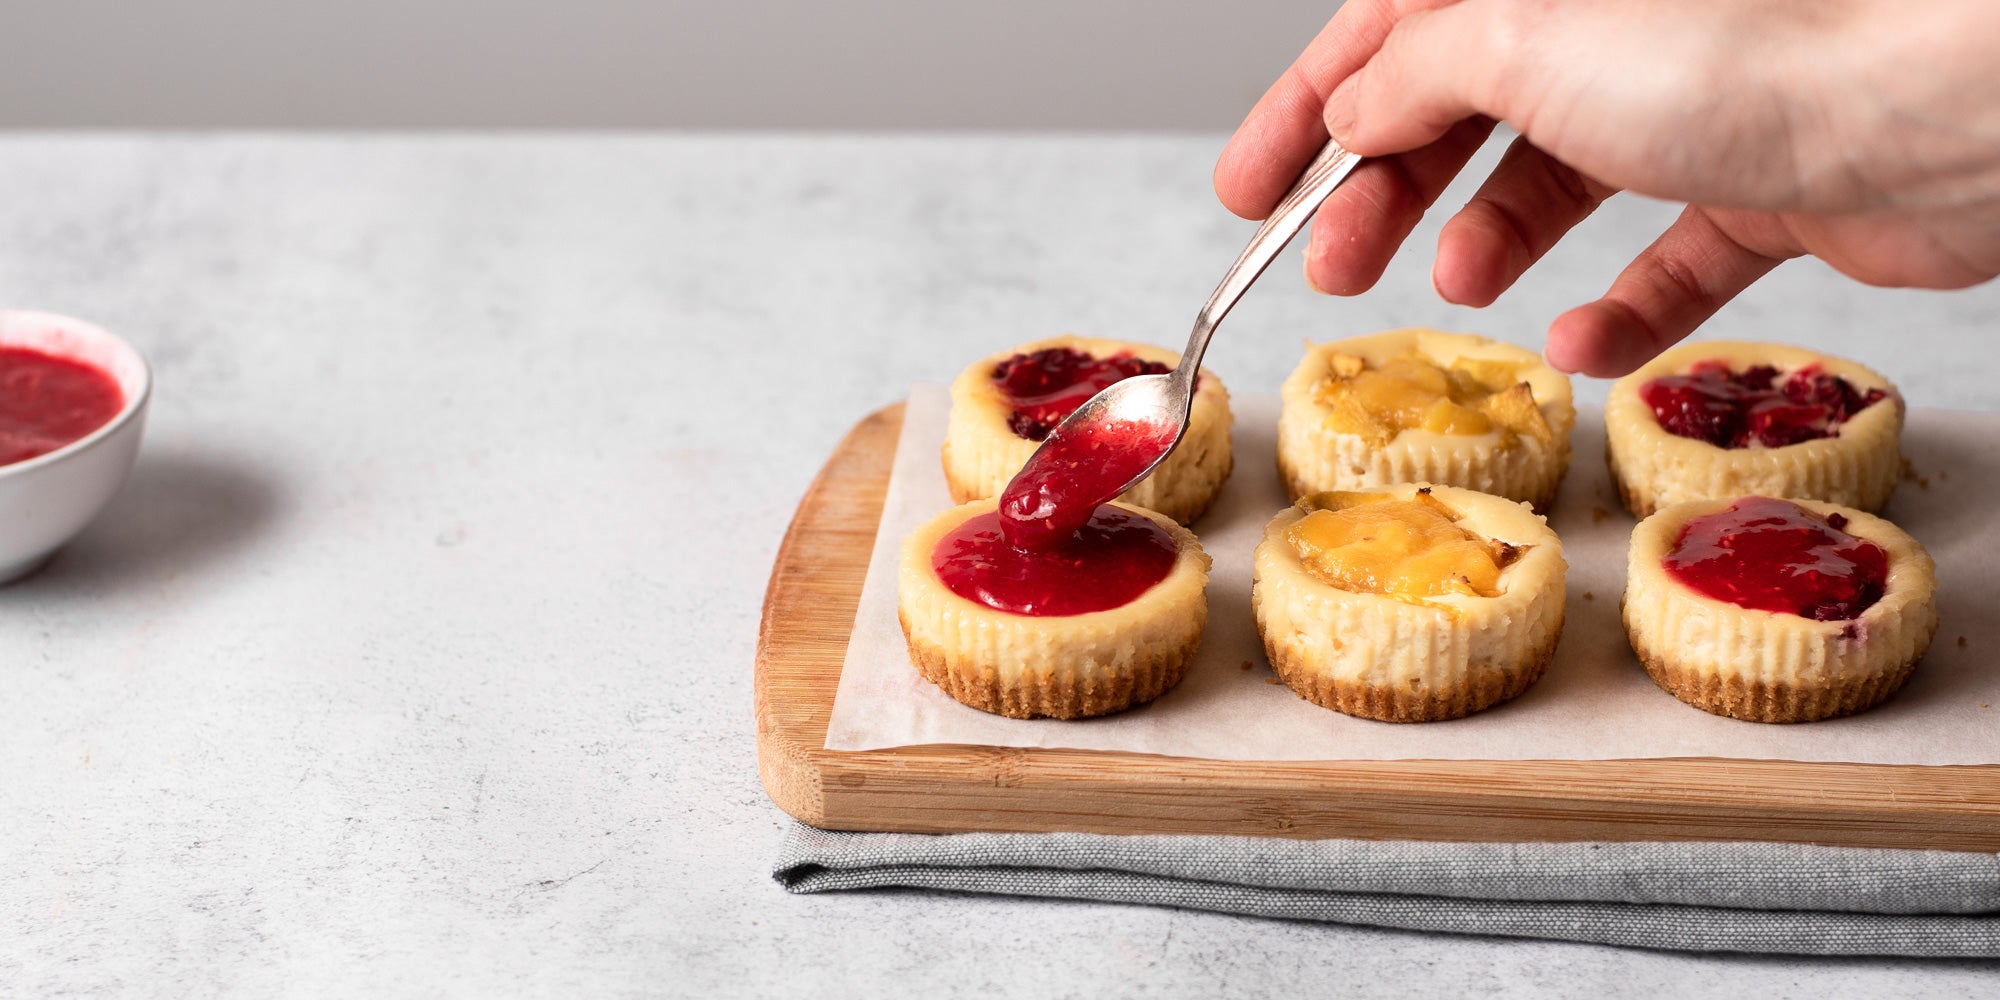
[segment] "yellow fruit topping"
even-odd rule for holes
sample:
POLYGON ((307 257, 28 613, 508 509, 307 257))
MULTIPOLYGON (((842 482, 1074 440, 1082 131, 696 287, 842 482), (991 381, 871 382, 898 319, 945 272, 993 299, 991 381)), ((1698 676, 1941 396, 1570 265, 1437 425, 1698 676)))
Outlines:
POLYGON ((1423 490, 1411 500, 1399 500, 1385 494, 1330 492, 1311 495, 1299 503, 1310 512, 1287 530, 1286 537, 1311 575, 1327 585, 1350 592, 1380 594, 1415 603, 1443 595, 1498 596, 1500 571, 1520 553, 1507 544, 1487 541, 1455 525, 1456 513, 1423 490))
POLYGON ((1427 431, 1443 434, 1482 434, 1491 430, 1494 422, 1479 410, 1454 402, 1447 398, 1438 398, 1426 409, 1422 419, 1416 426, 1427 431))
POLYGON ((1498 392, 1507 389, 1520 382, 1519 373, 1523 366, 1521 362, 1498 359, 1461 357, 1453 362, 1450 368, 1469 377, 1489 392, 1498 392))
POLYGON ((1479 406, 1481 412, 1496 424, 1519 436, 1531 438, 1547 445, 1553 443, 1553 431, 1536 403, 1530 385, 1525 382, 1518 382, 1481 400, 1479 406))
POLYGON ((1314 399, 1328 407, 1327 425, 1337 433, 1358 435, 1383 444, 1412 428, 1438 434, 1475 435, 1501 430, 1503 447, 1524 436, 1549 445, 1555 438, 1527 383, 1519 379, 1522 362, 1483 358, 1458 358, 1443 366, 1414 350, 1371 367, 1362 358, 1336 353, 1330 355, 1327 376, 1314 387, 1314 399))

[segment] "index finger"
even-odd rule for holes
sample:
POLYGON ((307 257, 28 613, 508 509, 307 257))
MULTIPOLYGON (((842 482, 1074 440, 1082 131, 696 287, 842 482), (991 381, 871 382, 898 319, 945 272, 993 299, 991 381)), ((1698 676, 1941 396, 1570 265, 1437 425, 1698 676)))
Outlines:
POLYGON ((1329 137, 1322 118, 1327 97, 1338 84, 1360 69, 1377 52, 1397 22, 1413 11, 1449 6, 1459 0, 1349 0, 1254 106, 1220 155, 1214 174, 1215 191, 1226 208, 1243 218, 1260 219, 1268 215, 1329 137))

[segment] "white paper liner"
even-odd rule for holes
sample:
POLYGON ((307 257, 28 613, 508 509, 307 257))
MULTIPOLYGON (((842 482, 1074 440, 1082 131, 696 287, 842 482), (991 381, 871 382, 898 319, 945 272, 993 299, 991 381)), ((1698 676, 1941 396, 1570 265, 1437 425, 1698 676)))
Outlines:
POLYGON ((1011 720, 960 705, 923 679, 911 665, 896 618, 896 562, 901 538, 950 503, 939 462, 949 398, 943 386, 919 385, 911 392, 889 490, 828 730, 827 749, 854 750, 933 744, 1079 748, 1226 760, 1376 760, 1409 759, 1577 760, 1697 757, 1938 765, 2000 763, 2000 555, 2000 457, 1988 442, 2000 440, 2000 414, 1911 410, 1903 441, 1912 469, 1884 513, 1927 547, 1938 565, 1942 625, 1928 655, 1903 690, 1883 705, 1856 716, 1801 725, 1771 725, 1731 720, 1688 707, 1653 684, 1629 649, 1618 614, 1632 520, 1621 508, 1605 468, 1601 409, 1580 409, 1570 470, 1551 518, 1569 560, 1567 621, 1557 655, 1544 677, 1519 699, 1460 720, 1397 725, 1348 717, 1305 702, 1275 680, 1261 650, 1250 609, 1251 553, 1268 518, 1287 505, 1275 467, 1276 395, 1234 399, 1236 469, 1213 509, 1193 526, 1212 558, 1209 623, 1198 659, 1180 685, 1150 705, 1117 716, 1081 721, 1011 720))

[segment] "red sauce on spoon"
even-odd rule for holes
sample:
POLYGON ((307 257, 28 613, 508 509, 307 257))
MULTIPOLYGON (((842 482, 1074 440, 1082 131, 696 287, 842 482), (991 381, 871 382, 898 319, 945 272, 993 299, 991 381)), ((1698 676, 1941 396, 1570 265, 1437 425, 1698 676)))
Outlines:
POLYGON ((1024 548, 1045 548, 1061 544, 1091 518, 1095 510, 1117 496, 1126 485, 1161 457, 1174 442, 1174 428, 1160 424, 1128 421, 1096 426, 1097 434, 1059 435, 1044 445, 1006 487, 999 502, 998 514, 1008 542, 1024 548))
POLYGON ((88 365, 24 347, 0 347, 0 466, 27 460, 59 449, 94 432, 115 417, 125 406, 121 389, 107 373, 88 365))
POLYGON ((1854 619, 1880 599, 1886 588, 1887 555, 1879 546, 1843 531, 1847 519, 1837 514, 1822 518, 1787 500, 1748 496, 1720 512, 1689 520, 1663 561, 1669 574, 1703 595, 1754 610, 1793 614, 1823 622, 1854 619))
POLYGON ((1723 361, 1705 361, 1694 365, 1690 373, 1653 378, 1640 388, 1641 398, 1653 411, 1662 428, 1678 436, 1705 441, 1721 448, 1778 447, 1837 435, 1839 426, 1863 409, 1887 397, 1881 389, 1862 390, 1812 364, 1779 381, 1777 368, 1761 364, 1736 373, 1723 361))
POLYGON ((1154 463, 1174 444, 1174 428, 1144 421, 1097 425, 1094 433, 1049 436, 1057 425, 1102 389, 1131 376, 1168 373, 1168 366, 1123 354, 1101 359, 1067 348, 1052 348, 1008 358, 991 375, 1012 404, 1009 426, 1019 437, 1046 442, 1004 489, 995 512, 975 516, 942 539, 932 553, 934 568, 948 588, 968 599, 1002 611, 1029 616, 1076 615, 1123 606, 1167 577, 1179 555, 1173 537, 1149 518, 1107 505, 1125 486, 1154 463))
POLYGON ((1172 536, 1151 519, 1117 507, 1102 506, 1060 546, 1027 550, 1007 543, 997 512, 977 514, 944 536, 932 552, 933 568, 948 588, 964 598, 1001 611, 1028 616, 1067 616, 1117 608, 1135 599, 1170 574, 1179 554, 1172 536))

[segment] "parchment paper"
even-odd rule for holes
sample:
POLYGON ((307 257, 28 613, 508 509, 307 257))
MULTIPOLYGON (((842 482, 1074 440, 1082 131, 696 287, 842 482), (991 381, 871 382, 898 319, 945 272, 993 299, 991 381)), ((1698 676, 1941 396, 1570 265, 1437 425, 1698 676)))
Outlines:
POLYGON ((912 390, 887 497, 825 743, 837 751, 934 744, 1083 748, 1226 760, 1626 759, 1688 756, 1941 765, 2000 763, 2000 509, 2000 414, 1911 410, 1902 443, 1910 468, 1884 514, 1915 536, 1937 560, 1942 624, 1929 653, 1904 688, 1887 703, 1857 716, 1797 726, 1740 722, 1688 707, 1652 684, 1629 649, 1618 613, 1631 519, 1619 505, 1605 469, 1601 410, 1580 411, 1572 464, 1551 518, 1569 560, 1567 618, 1557 655, 1543 679, 1518 699, 1458 721, 1394 725, 1353 718, 1305 702, 1275 680, 1261 649, 1250 610, 1250 553, 1268 519, 1288 504, 1275 474, 1275 396, 1235 399, 1235 470, 1214 508, 1193 526, 1214 563, 1208 589, 1209 619, 1197 661, 1179 685, 1151 705, 1099 720, 1010 720, 958 704, 922 678, 911 665, 896 616, 896 565, 902 537, 951 503, 939 463, 949 399, 943 386, 919 385, 912 390))

